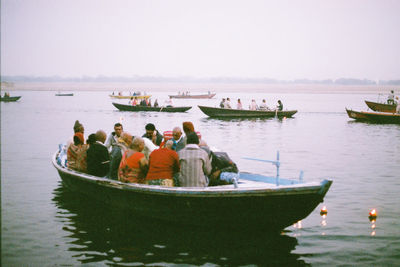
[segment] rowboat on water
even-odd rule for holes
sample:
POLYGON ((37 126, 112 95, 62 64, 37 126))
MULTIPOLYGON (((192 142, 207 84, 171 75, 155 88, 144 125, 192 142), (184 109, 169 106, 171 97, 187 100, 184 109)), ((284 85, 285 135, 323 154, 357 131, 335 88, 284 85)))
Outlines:
POLYGON ((218 117, 241 118, 247 118, 252 117, 267 118, 276 117, 281 118, 286 117, 288 118, 293 116, 298 110, 287 110, 281 111, 275 110, 271 111, 265 110, 250 110, 238 109, 216 108, 218 107, 201 106, 199 105, 200 110, 208 116, 211 117, 218 117))
POLYGON ((396 110, 397 104, 389 104, 374 102, 369 101, 365 101, 365 102, 370 109, 374 111, 383 112, 389 112, 394 113, 396 110))
POLYGON ((56 93, 55 96, 72 96, 75 94, 71 93, 56 93))
POLYGON ((8 96, 4 97, 0 96, 0 101, 3 102, 13 102, 17 101, 22 97, 20 96, 8 96))
POLYGON ((126 111, 137 112, 141 111, 158 112, 185 112, 192 108, 191 106, 175 107, 156 107, 144 106, 136 105, 136 106, 121 104, 113 102, 112 104, 119 110, 122 111, 126 111))
POLYGON ((391 123, 400 124, 400 114, 396 113, 380 112, 367 112, 350 110, 346 108, 346 111, 349 117, 358 121, 370 122, 377 123, 391 123))
POLYGON ((119 99, 129 99, 133 98, 140 99, 147 99, 151 97, 151 95, 131 95, 127 96, 123 95, 108 95, 112 98, 119 99))
POLYGON ((173 95, 169 95, 170 98, 181 99, 209 99, 213 98, 216 94, 217 93, 207 93, 209 94, 192 95, 188 94, 188 95, 183 94, 173 95))
POLYGON ((197 187, 168 187, 131 183, 125 183, 118 181, 94 176, 69 169, 60 165, 57 161, 58 151, 52 157, 52 163, 58 172, 64 185, 71 190, 85 194, 93 198, 135 215, 175 224, 208 228, 234 229, 240 231, 251 231, 255 230, 272 231, 279 231, 305 218, 321 203, 333 181, 328 179, 316 182, 304 182, 301 174, 299 179, 284 179, 279 177, 279 156, 277 161, 259 160, 275 164, 277 168, 277 177, 271 177, 249 173, 240 173, 240 179, 232 184, 201 188, 197 187))

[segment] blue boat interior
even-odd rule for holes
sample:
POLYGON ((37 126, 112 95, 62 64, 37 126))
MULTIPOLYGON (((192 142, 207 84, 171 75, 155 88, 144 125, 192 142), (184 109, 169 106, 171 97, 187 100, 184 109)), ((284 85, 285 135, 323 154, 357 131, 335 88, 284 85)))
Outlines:
MULTIPOLYGON (((256 174, 244 172, 239 174, 240 179, 250 180, 252 181, 263 182, 267 183, 276 184, 276 177, 266 176, 260 174, 256 174)), ((290 185, 303 183, 299 180, 295 180, 283 178, 279 178, 279 185, 290 185)), ((239 179, 239 183, 240 185, 240 181, 239 179)))

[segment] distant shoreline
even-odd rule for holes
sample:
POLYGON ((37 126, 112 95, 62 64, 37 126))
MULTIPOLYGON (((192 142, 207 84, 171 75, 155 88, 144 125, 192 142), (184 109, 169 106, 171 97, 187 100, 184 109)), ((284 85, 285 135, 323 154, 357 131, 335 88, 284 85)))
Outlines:
POLYGON ((123 83, 109 82, 105 83, 97 82, 16 82, 11 85, 2 86, 1 91, 61 91, 65 92, 74 91, 108 91, 113 92, 126 91, 135 92, 133 91, 159 92, 184 92, 188 91, 192 93, 223 92, 241 92, 246 91, 256 93, 304 93, 317 94, 321 93, 332 94, 336 93, 367 94, 387 94, 393 89, 397 95, 400 90, 399 86, 387 85, 332 85, 310 84, 273 84, 251 83, 171 83, 129 82, 123 83))

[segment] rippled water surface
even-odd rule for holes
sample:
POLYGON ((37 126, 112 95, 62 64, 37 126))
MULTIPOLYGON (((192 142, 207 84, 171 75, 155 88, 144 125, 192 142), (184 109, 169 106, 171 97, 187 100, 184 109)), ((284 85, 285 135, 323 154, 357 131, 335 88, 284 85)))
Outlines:
MULTIPOLYGON (((185 113, 168 114, 119 112, 112 105, 107 92, 75 92, 74 97, 56 97, 53 92, 24 91, 12 93, 23 96, 17 103, 1 103, 1 158, 2 250, 1 260, 3 266, 77 265, 85 263, 89 265, 251 265, 363 265, 385 266, 400 265, 400 125, 382 125, 353 122, 345 112, 345 107, 361 110, 367 110, 364 100, 376 100, 376 95, 350 94, 294 94, 218 93, 217 98, 209 100, 175 100, 174 105, 193 105, 192 109, 185 113), (73 125, 77 118, 85 125, 85 137, 99 129, 111 132, 115 122, 122 121, 125 130, 135 135, 143 135, 145 123, 153 122, 160 131, 171 130, 175 126, 181 126, 183 121, 192 121, 210 146, 228 152, 241 170, 275 175, 275 168, 270 164, 245 160, 241 157, 272 159, 280 152, 282 177, 299 177, 300 170, 304 170, 304 179, 308 181, 331 178, 334 182, 323 203, 303 221, 288 228, 280 235, 261 233, 251 235, 235 232, 216 233, 211 226, 209 232, 137 218, 70 191, 63 187, 59 177, 50 160, 58 145, 71 137, 73 125), (197 105, 217 106, 222 97, 241 98, 246 107, 252 98, 259 100, 265 97, 269 106, 281 98, 286 108, 299 110, 294 118, 280 120, 274 119, 234 119, 230 120, 210 119, 199 110, 197 105), (378 210, 378 219, 373 223, 368 220, 368 213, 373 207, 378 210), (318 213, 322 206, 328 207, 328 215, 324 218, 318 213)), ((153 95, 162 104, 169 94, 160 92, 153 95)))

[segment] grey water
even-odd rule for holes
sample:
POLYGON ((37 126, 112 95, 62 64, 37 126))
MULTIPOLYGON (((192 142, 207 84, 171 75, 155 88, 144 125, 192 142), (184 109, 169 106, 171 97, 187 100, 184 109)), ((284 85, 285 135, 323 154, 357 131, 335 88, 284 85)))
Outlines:
MULTIPOLYGON (((266 94, 248 91, 242 93, 220 92, 214 99, 194 100, 173 100, 175 106, 191 105, 192 109, 185 113, 150 113, 119 112, 112 104, 107 92, 74 91, 74 97, 56 97, 54 91, 18 91, 11 94, 23 96, 18 102, 1 104, 1 266, 105 265, 122 266, 152 265, 263 266, 267 265, 296 266, 311 265, 392 266, 400 264, 400 125, 359 123, 348 118, 344 107, 367 111, 364 100, 377 100, 377 95, 356 93, 320 94, 266 94), (210 147, 228 152, 241 170, 275 175, 275 167, 271 164, 245 160, 244 157, 274 160, 279 150, 281 163, 280 177, 298 177, 302 169, 305 181, 315 181, 326 178, 332 179, 333 183, 323 202, 308 217, 279 234, 258 233, 254 236, 236 232, 214 232, 211 224, 208 231, 180 227, 135 217, 70 191, 62 185, 61 180, 51 163, 51 158, 60 143, 64 143, 72 137, 74 123, 77 119, 85 126, 85 137, 99 129, 111 132, 115 122, 122 122, 124 130, 136 135, 142 135, 146 123, 153 122, 161 132, 181 125, 185 121, 192 121, 210 147), (282 100, 285 109, 298 109, 293 118, 279 119, 212 119, 203 114, 196 105, 217 106, 223 97, 230 97, 233 105, 239 97, 246 108, 253 97, 259 104, 265 97, 269 106, 274 106, 278 99, 282 100), (375 222, 369 222, 368 215, 371 209, 377 209, 378 216, 375 222), (320 216, 320 208, 327 206, 327 217, 320 216)), ((172 92, 154 92, 152 98, 162 104, 172 92)), ((122 104, 129 100, 117 100, 122 104)))

